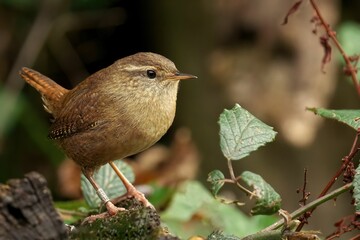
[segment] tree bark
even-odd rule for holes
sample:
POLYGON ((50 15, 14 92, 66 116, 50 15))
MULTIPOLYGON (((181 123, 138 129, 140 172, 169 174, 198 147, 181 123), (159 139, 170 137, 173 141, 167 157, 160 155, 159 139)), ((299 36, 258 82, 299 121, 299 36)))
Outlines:
POLYGON ((0 184, 0 239, 16 240, 51 239, 67 239, 67 229, 53 205, 52 199, 50 191, 47 187, 47 182, 41 175, 35 172, 32 172, 25 175, 25 178, 21 179, 11 179, 5 184, 0 184))

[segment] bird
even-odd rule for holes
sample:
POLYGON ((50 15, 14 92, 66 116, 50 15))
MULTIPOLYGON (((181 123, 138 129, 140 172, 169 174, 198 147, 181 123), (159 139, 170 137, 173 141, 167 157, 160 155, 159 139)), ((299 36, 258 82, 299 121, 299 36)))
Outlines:
POLYGON ((81 168, 83 174, 91 184, 107 210, 102 216, 112 216, 123 209, 115 206, 101 187, 94 179, 94 174, 102 165, 109 164, 121 180, 127 191, 126 196, 131 196, 137 199, 147 207, 153 207, 143 194, 134 187, 112 161, 122 159, 140 152, 155 144, 167 131, 171 125, 175 116, 178 87, 181 80, 198 78, 193 75, 179 72, 172 61, 162 55, 150 52, 139 52, 116 61, 111 65, 96 72, 85 79, 72 89, 66 89, 48 77, 32 69, 24 67, 20 70, 20 76, 40 93, 45 110, 52 116, 52 123, 49 130, 48 137, 56 142, 69 158, 73 159, 81 168))

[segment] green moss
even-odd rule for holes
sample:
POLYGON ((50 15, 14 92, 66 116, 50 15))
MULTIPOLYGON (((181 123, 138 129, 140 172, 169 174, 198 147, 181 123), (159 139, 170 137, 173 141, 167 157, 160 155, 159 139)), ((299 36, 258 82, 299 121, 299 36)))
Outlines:
POLYGON ((75 239, 79 240, 86 239, 132 239, 146 240, 159 239, 179 239, 169 234, 166 229, 162 228, 160 224, 160 217, 154 209, 144 207, 135 200, 131 199, 127 199, 118 204, 120 207, 127 207, 127 211, 120 212, 115 216, 97 220, 93 222, 78 226, 75 231, 71 232, 70 239, 75 239))

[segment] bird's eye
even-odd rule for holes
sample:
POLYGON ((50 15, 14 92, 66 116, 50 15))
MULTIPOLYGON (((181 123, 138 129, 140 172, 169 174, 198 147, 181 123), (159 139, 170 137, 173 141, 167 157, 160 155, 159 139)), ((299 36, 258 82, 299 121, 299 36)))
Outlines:
POLYGON ((148 78, 152 79, 156 78, 156 72, 153 70, 147 70, 147 74, 148 78))

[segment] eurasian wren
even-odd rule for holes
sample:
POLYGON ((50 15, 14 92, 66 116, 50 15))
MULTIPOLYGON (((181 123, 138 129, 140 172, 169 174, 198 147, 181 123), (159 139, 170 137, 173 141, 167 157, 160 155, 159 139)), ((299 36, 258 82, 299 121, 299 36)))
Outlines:
POLYGON ((94 171, 108 162, 116 172, 127 189, 127 194, 135 197, 141 201, 147 206, 152 206, 146 199, 142 193, 138 192, 113 163, 113 160, 124 158, 144 150, 151 146, 163 136, 172 123, 174 118, 179 80, 197 78, 192 75, 180 73, 172 61, 160 55, 152 53, 138 53, 118 60, 110 66, 99 71, 90 76, 71 90, 65 89, 47 77, 29 68, 22 68, 20 73, 21 77, 41 94, 45 110, 53 116, 54 120, 50 128, 49 138, 54 140, 63 149, 67 156, 73 159, 82 169, 83 173, 91 183, 106 206, 109 215, 114 215, 119 209, 114 206, 102 189, 94 180, 93 175, 94 171))

